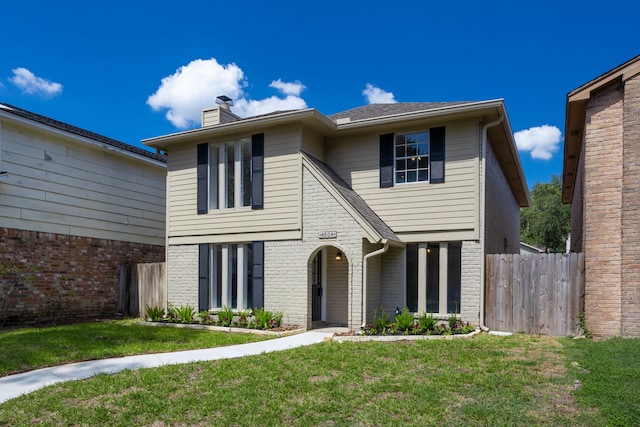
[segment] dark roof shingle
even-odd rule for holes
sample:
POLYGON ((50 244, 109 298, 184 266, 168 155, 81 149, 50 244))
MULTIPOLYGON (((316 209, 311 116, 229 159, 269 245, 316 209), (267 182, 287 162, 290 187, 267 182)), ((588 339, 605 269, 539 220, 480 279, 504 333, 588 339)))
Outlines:
POLYGON ((93 140, 110 146, 122 150, 158 161, 166 163, 166 157, 162 155, 125 143, 116 140, 69 124, 44 116, 4 103, 0 103, 0 110, 47 126, 93 140))
POLYGON ((368 119, 419 111, 424 111, 453 106, 467 104, 471 102, 401 102, 403 103, 373 104, 363 106, 337 113, 327 116, 334 121, 344 118, 350 118, 352 121, 368 119))
POLYGON ((301 154, 318 169, 327 180, 344 198, 376 231, 382 238, 394 241, 400 242, 400 239, 393 231, 345 181, 331 168, 323 162, 304 152, 301 154))

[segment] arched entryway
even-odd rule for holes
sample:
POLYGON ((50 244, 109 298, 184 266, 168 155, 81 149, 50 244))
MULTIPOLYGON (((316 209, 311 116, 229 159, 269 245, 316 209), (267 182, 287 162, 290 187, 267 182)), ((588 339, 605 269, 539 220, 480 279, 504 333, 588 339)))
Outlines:
POLYGON ((343 250, 333 246, 325 246, 316 250, 309 259, 309 287, 310 298, 309 311, 312 327, 335 326, 348 326, 348 280, 349 262, 343 250))

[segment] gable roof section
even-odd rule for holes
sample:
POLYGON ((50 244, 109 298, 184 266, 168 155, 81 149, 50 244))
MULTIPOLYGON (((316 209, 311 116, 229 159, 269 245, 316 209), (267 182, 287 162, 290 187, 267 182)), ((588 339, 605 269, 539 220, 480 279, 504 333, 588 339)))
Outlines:
POLYGON ((329 191, 340 197, 335 197, 354 218, 367 233, 369 235, 368 239, 373 243, 383 242, 388 241, 393 244, 403 245, 400 239, 393 231, 367 204, 337 173, 327 165, 319 160, 308 154, 301 152, 304 163, 309 166, 309 170, 326 186, 329 191))
POLYGON ((102 135, 50 118, 4 103, 0 103, 0 117, 9 115, 45 126, 49 128, 82 137, 93 141, 109 149, 142 158, 162 163, 166 163, 166 157, 141 148, 130 145, 102 135))
POLYGON ((575 181, 584 134, 585 114, 586 106, 593 93, 610 86, 623 84, 628 79, 640 74, 640 55, 639 55, 586 83, 568 93, 566 101, 565 132, 563 167, 563 180, 562 195, 564 203, 571 203, 575 181))
POLYGON ((402 114, 419 111, 437 110, 443 108, 471 104, 471 102, 405 102, 401 103, 381 104, 371 104, 364 106, 333 114, 328 116, 332 121, 340 121, 348 119, 351 121, 371 119, 387 116, 402 114))

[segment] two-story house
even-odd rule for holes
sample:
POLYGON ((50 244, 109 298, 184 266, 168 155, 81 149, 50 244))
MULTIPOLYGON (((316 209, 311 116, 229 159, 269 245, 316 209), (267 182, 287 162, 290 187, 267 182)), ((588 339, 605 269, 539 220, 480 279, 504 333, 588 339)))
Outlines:
POLYGON ((313 108, 275 113, 241 119, 232 113, 223 96, 219 106, 204 111, 202 128, 144 140, 145 145, 166 151, 168 162, 167 213, 167 267, 169 305, 188 304, 213 311, 227 305, 235 310, 260 306, 284 312, 284 322, 310 328, 318 321, 359 329, 382 307, 389 313, 406 306, 415 313, 433 312, 437 317, 455 313, 476 325, 482 324, 484 253, 519 253, 519 209, 529 204, 529 194, 503 101, 373 104, 326 117, 313 108))
POLYGON ((165 248, 165 222, 166 162, 163 156, 54 119, 7 104, 0 103, 0 323, 47 323, 53 321, 71 321, 113 316, 117 311, 120 296, 119 266, 148 262, 164 262, 165 248))
POLYGON ((563 176, 563 202, 571 204, 571 251, 585 253, 585 319, 587 328, 597 337, 623 336, 640 337, 640 99, 640 56, 637 56, 567 93, 566 105, 564 161, 563 176))

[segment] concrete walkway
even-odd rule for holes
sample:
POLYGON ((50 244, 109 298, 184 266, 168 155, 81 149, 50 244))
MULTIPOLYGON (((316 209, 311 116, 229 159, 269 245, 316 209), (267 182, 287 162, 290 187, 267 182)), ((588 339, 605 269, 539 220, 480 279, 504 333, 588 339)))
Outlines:
POLYGON ((283 350, 320 343, 333 336, 333 330, 315 330, 282 338, 252 343, 223 347, 167 353, 161 353, 131 356, 82 362, 40 369, 0 378, 0 404, 8 400, 53 384, 67 381, 85 379, 100 373, 115 373, 126 369, 133 370, 143 368, 150 368, 176 364, 182 364, 199 361, 208 361, 235 358, 283 350))

